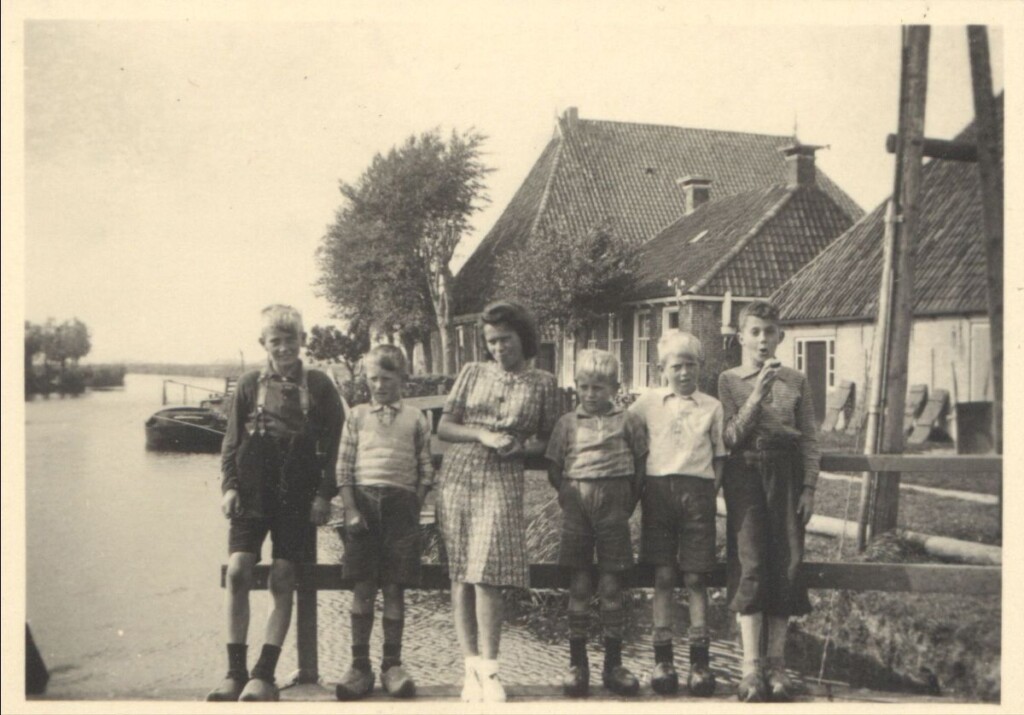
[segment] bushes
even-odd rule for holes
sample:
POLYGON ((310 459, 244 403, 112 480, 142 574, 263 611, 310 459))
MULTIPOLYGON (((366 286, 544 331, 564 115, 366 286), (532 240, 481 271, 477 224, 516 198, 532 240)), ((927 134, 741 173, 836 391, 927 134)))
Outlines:
MULTIPOLYGON (((407 398, 434 395, 445 395, 450 391, 454 381, 454 377, 443 375, 414 375, 407 378, 403 388, 403 397, 407 398)), ((342 381, 339 385, 339 389, 349 406, 370 402, 370 395, 369 388, 363 375, 357 375, 354 379, 342 381)))
POLYGON ((97 365, 85 367, 85 374, 86 384, 91 388, 100 388, 123 387, 126 370, 125 365, 97 365))

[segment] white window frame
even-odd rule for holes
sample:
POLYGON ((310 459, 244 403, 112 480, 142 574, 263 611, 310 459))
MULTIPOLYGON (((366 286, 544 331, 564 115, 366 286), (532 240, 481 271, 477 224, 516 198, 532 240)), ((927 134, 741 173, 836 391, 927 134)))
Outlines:
POLYGON ((651 376, 650 363, 650 351, 651 333, 653 326, 653 315, 651 309, 641 309, 634 312, 633 351, 633 363, 632 378, 633 388, 638 391, 647 389, 650 385, 651 376), (647 335, 641 336, 640 327, 644 320, 648 320, 647 335))
POLYGON ((808 337, 806 338, 798 338, 795 342, 795 365, 797 370, 806 374, 806 362, 805 358, 806 354, 805 344, 809 342, 826 342, 826 385, 827 389, 833 389, 836 384, 836 373, 835 338, 829 337, 808 337))
POLYGON ((458 371, 462 369, 465 344, 465 326, 461 325, 456 325, 456 348, 455 352, 456 362, 456 370, 458 371))
POLYGON ((615 357, 618 362, 618 381, 621 383, 623 379, 622 334, 622 322, 621 317, 613 313, 609 313, 607 317, 608 319, 608 344, 609 352, 615 357))
POLYGON ((670 324, 672 314, 676 316, 676 325, 675 329, 680 329, 681 323, 681 309, 677 306, 665 307, 662 312, 662 334, 671 329, 673 330, 670 324))
POLYGON ((564 385, 569 386, 574 385, 575 375, 575 335, 566 331, 563 335, 562 383, 564 385))

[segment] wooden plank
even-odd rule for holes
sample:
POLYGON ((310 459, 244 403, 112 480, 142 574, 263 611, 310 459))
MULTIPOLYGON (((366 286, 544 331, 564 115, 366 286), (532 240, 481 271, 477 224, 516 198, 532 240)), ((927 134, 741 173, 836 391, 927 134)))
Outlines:
MULTIPOLYGON (((972 163, 979 161, 977 145, 966 142, 959 142, 948 140, 928 138, 924 138, 921 143, 923 157, 972 163)), ((889 134, 886 138, 886 151, 891 154, 896 154, 897 135, 889 134)))
POLYGON ((826 453, 822 455, 821 468, 826 471, 847 472, 871 472, 894 471, 904 472, 975 473, 1001 473, 1003 461, 1001 456, 995 455, 980 456, 974 455, 954 455, 940 456, 893 454, 878 454, 872 455, 837 453, 826 453))
MULTIPOLYGON (((973 566, 942 564, 900 564, 825 562, 809 562, 802 565, 802 573, 810 588, 821 589, 926 593, 952 593, 966 595, 997 595, 1001 593, 1001 568, 996 566, 973 566)), ((351 590, 353 583, 342 578, 340 564, 301 564, 299 568, 299 587, 304 589, 327 590, 351 590)), ((569 583, 567 570, 556 564, 530 564, 531 589, 566 589, 569 583)), ((446 570, 439 564, 423 564, 422 577, 418 590, 447 590, 450 585, 446 570)), ((648 567, 637 567, 626 578, 627 587, 653 588, 653 570, 648 567)), ((725 564, 719 564, 709 575, 709 586, 725 587, 725 564)), ((266 589, 269 572, 269 566, 257 566, 255 570, 254 589, 266 589)), ((226 566, 221 567, 221 586, 225 584, 226 566)), ((681 574, 677 585, 683 586, 681 574)))

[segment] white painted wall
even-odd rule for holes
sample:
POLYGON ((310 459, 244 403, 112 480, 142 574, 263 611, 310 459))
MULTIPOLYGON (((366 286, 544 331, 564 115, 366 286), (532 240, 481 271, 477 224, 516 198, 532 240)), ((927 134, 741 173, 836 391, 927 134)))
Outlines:
MULTIPOLYGON (((954 393, 954 370, 959 401, 986 401, 992 399, 989 362, 990 349, 987 317, 950 316, 937 318, 920 318, 914 321, 911 334, 908 385, 923 383, 931 390, 939 388, 954 393)), ((866 375, 870 363, 874 325, 867 323, 840 323, 815 325, 793 325, 785 328, 785 338, 778 350, 778 357, 786 366, 796 366, 796 346, 798 339, 835 339, 836 384, 845 379, 856 383, 858 397, 866 394, 866 375)))

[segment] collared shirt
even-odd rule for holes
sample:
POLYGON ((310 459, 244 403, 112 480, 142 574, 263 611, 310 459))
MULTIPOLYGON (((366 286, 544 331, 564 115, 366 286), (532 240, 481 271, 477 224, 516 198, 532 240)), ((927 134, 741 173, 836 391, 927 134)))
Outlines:
MULTIPOLYGON (((304 384, 304 369, 300 361, 289 374, 279 373, 268 360, 259 376, 259 383, 265 385, 266 393, 262 416, 253 415, 254 419, 259 420, 269 436, 277 438, 286 438, 302 430, 305 419, 302 407, 302 390, 309 388, 304 384)), ((308 405, 308 394, 305 399, 308 405)), ((259 427, 254 423, 253 428, 259 427)))
POLYGON ((547 459, 561 466, 565 477, 576 479, 595 479, 611 477, 633 476, 635 472, 635 460, 648 452, 647 434, 643 424, 638 416, 615 406, 608 412, 600 415, 590 414, 580 406, 574 411, 563 415, 557 423, 549 441, 546 452, 547 459))
POLYGON ((648 390, 630 407, 630 411, 640 415, 647 427, 650 445, 646 466, 648 476, 686 475, 714 479, 713 460, 727 455, 723 434, 724 417, 721 402, 699 390, 687 396, 676 394, 669 386, 648 390))
POLYGON ((804 484, 812 487, 816 485, 820 466, 820 452, 818 444, 813 402, 808 381, 803 373, 788 367, 779 367, 771 387, 770 398, 754 405, 747 401, 753 391, 760 369, 742 365, 723 372, 719 378, 719 392, 726 418, 724 435, 726 443, 732 449, 752 448, 757 437, 769 440, 791 440, 798 446, 804 463, 804 484))
POLYGON ((398 401, 390 404, 366 403, 358 405, 351 410, 342 433, 337 475, 339 486, 395 486, 414 491, 420 486, 433 485, 434 475, 430 450, 430 425, 423 413, 398 401))

